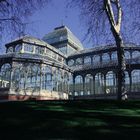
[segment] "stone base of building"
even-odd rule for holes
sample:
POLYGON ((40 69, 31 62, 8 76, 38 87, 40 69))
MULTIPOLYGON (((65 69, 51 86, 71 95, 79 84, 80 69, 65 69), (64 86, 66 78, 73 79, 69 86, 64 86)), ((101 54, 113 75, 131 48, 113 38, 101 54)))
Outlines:
MULTIPOLYGON (((117 99, 117 94, 93 94, 95 95, 90 95, 76 96, 71 99, 73 99, 77 100, 90 99, 114 99, 112 100, 117 99)), ((139 100, 140 98, 140 92, 130 92, 126 94, 128 96, 123 100, 139 100)))
POLYGON ((64 99, 60 98, 62 99, 58 98, 56 98, 41 96, 35 96, 21 95, 2 95, 4 96, 0 96, 0 101, 19 101, 32 100, 66 100, 68 99, 64 99))
POLYGON ((33 100, 67 100, 68 98, 68 94, 66 93, 51 91, 46 91, 44 90, 43 92, 43 90, 40 92, 36 92, 26 91, 26 93, 21 91, 18 93, 15 92, 11 90, 12 91, 8 91, 9 90, 5 91, 0 91, 0 101, 18 101, 33 100))

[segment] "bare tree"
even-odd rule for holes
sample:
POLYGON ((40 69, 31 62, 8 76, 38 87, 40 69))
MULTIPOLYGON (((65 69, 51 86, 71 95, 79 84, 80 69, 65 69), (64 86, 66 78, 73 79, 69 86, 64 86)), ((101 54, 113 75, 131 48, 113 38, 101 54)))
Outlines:
POLYGON ((19 36, 24 34, 24 31, 26 27, 27 21, 27 17, 31 15, 34 11, 42 7, 48 0, 0 0, 0 30, 1 36, 0 36, 2 39, 3 33, 7 33, 11 35, 13 35, 15 33, 19 35, 19 36))
POLYGON ((112 33, 113 36, 112 36, 115 42, 117 47, 118 65, 118 98, 120 101, 125 94, 125 74, 124 72, 126 68, 124 53, 124 41, 126 37, 122 35, 127 35, 127 41, 129 41, 130 37, 128 31, 132 31, 138 30, 140 23, 140 0, 70 0, 71 3, 72 1, 72 7, 74 3, 75 4, 80 7, 81 11, 81 15, 85 17, 87 25, 88 32, 87 33, 94 38, 94 36, 95 36, 102 40, 101 35, 101 34, 108 33, 112 33))

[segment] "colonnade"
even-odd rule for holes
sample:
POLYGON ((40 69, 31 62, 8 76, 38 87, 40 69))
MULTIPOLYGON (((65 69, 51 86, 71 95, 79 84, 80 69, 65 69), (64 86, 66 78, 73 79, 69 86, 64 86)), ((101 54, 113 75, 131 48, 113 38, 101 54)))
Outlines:
MULTIPOLYGON (((111 94, 116 94, 117 92, 117 84, 118 86, 117 80, 117 76, 118 76, 116 71, 109 71, 105 73, 102 73, 104 72, 90 74, 82 75, 77 75, 73 77, 73 80, 70 85, 70 92, 73 93, 73 96, 81 96, 88 95, 111 94)), ((139 69, 135 69, 131 71, 125 71, 125 86, 126 92, 139 92, 140 90, 140 71, 139 69)))

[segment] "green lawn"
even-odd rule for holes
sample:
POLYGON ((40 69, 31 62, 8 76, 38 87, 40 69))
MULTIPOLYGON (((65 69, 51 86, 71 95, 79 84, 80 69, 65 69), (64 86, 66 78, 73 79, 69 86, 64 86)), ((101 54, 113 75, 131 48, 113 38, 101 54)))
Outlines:
POLYGON ((104 100, 84 100, 82 101, 34 101, 18 102, 14 102, 0 103, 0 140, 10 139, 19 140, 23 139, 26 140, 28 139, 33 140, 61 139, 86 139, 84 140, 91 139, 123 139, 129 139, 133 140, 136 139, 140 140, 140 101, 127 101, 123 102, 104 100))

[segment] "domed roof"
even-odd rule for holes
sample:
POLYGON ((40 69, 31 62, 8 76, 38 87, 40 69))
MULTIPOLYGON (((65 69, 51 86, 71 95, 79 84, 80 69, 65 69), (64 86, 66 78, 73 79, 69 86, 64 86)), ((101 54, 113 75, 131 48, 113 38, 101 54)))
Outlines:
POLYGON ((70 30, 71 29, 67 29, 69 28, 65 26, 59 26, 61 27, 56 27, 53 32, 46 34, 43 38, 43 40, 52 45, 58 43, 65 41, 67 41, 73 45, 79 50, 82 50, 83 49, 83 45, 82 44, 79 40, 70 30))

